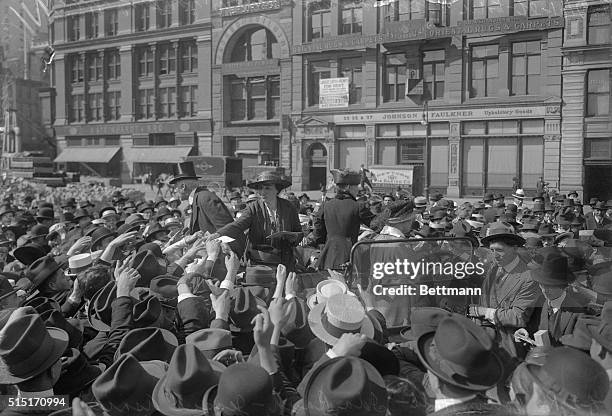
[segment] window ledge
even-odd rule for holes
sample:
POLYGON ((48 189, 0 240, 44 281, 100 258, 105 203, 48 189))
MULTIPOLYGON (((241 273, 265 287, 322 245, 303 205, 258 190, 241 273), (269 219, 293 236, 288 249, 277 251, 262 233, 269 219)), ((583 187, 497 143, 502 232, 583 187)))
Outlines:
POLYGON ((275 124, 280 123, 280 119, 254 119, 250 120, 230 121, 228 121, 229 126, 230 125, 242 125, 259 124, 264 123, 275 124))

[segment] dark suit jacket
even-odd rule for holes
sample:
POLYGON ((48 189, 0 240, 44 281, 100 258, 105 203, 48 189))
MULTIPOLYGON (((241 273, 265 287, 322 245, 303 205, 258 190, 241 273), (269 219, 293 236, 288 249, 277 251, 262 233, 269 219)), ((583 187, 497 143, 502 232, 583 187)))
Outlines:
POLYGON ((510 406, 504 406, 496 404, 492 404, 486 403, 484 399, 477 397, 472 400, 447 407, 435 412, 427 414, 430 416, 447 416, 470 415, 502 416, 509 416, 518 415, 519 413, 514 411, 510 406))
POLYGON ((538 330, 548 330, 553 345, 557 346, 561 345, 560 340, 562 336, 572 334, 577 320, 582 315, 588 311, 584 302, 570 291, 568 291, 565 298, 562 303, 560 308, 556 313, 552 313, 549 304, 545 301, 540 311, 540 316, 538 330))
MULTIPOLYGON (((227 206, 214 192, 203 189, 195 193, 192 206, 192 213, 190 227, 190 234, 200 231, 214 233, 219 231, 224 226, 233 222, 234 218, 227 206)), ((237 240, 229 244, 232 250, 241 255, 244 250, 244 235, 239 233, 234 234, 225 234, 237 240)))
POLYGON ((586 230, 607 229, 612 228, 612 220, 603 216, 601 222, 599 223, 596 222, 593 212, 589 212, 589 213, 585 215, 585 224, 586 230))

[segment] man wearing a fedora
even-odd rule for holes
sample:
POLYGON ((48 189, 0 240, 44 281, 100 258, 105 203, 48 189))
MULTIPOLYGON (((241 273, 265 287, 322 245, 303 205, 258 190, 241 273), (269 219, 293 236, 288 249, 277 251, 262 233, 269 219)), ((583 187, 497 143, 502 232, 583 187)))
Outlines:
POLYGON ((310 238, 312 244, 325 244, 318 261, 317 268, 321 270, 330 269, 339 269, 349 261, 351 248, 357 241, 362 223, 368 227, 374 216, 367 204, 356 200, 360 178, 359 173, 348 170, 334 170, 332 173, 337 189, 335 198, 325 204, 315 217, 313 222, 314 230, 310 238))
POLYGON ((526 263, 519 257, 517 249, 525 244, 525 240, 516 234, 512 228, 499 221, 490 225, 481 241, 482 245, 490 249, 494 257, 494 266, 485 278, 482 287, 482 294, 479 305, 470 305, 469 314, 494 328, 501 346, 513 357, 519 357, 523 355, 522 351, 517 351, 517 347, 514 342, 514 333, 517 329, 526 327, 530 319, 537 302, 541 295, 536 283, 532 280, 531 275, 526 263))
POLYGON ((303 240, 302 229, 296 207, 289 201, 278 196, 279 192, 292 185, 289 179, 277 171, 267 171, 259 174, 248 186, 257 191, 261 198, 255 202, 249 204, 238 219, 218 230, 209 238, 216 238, 222 235, 233 237, 244 234, 248 229, 248 238, 250 246, 248 254, 252 262, 274 265, 284 264, 290 272, 295 269, 295 258, 292 250, 303 240), (290 232, 284 235, 270 239, 270 236, 280 232, 290 232))
POLYGON ((503 379, 504 371, 502 360, 497 353, 492 340, 483 328, 466 318, 456 314, 441 320, 434 332, 426 332, 418 338, 416 351, 427 372, 424 382, 425 387, 429 395, 435 398, 435 410, 430 416, 473 414, 500 415, 512 415, 513 411, 497 404, 488 404, 484 394, 488 390, 495 387, 503 379))
MULTIPOLYGON (((585 299, 572 290, 568 290, 570 284, 574 282, 575 278, 569 267, 568 258, 561 254, 560 250, 555 247, 551 247, 542 250, 541 254, 543 258, 541 264, 531 271, 533 280, 538 283, 544 297, 544 301, 539 313, 538 330, 547 330, 550 336, 552 345, 557 346, 561 345, 561 336, 573 334, 578 318, 588 312, 585 299)), ((521 335, 528 335, 525 329, 520 329, 521 335)))
MULTIPOLYGON (((68 334, 63 330, 52 327, 46 327, 40 316, 30 307, 23 307, 15 310, 9 317, 5 326, 0 331, 0 383, 16 385, 20 396, 28 397, 50 397, 54 395, 53 389, 61 374, 62 365, 60 358, 67 349, 69 341, 68 334)), ((26 408, 10 407, 1 412, 3 416, 29 415, 48 415, 51 410, 34 412, 26 408)), ((65 403, 66 407, 70 407, 70 403, 65 403)))

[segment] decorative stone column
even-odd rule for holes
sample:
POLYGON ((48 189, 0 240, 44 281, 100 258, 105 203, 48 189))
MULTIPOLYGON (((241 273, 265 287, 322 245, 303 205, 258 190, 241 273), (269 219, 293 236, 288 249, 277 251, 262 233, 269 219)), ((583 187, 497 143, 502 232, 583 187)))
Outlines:
POLYGON ((67 124, 66 106, 67 100, 67 89, 66 87, 67 79, 70 75, 70 69, 67 68, 65 55, 57 52, 54 59, 54 70, 56 71, 55 82, 55 89, 57 92, 55 103, 55 125, 63 125, 67 124))
POLYGON ((449 175, 447 191, 446 193, 448 197, 456 198, 460 196, 460 157, 461 153, 460 138, 460 122, 450 122, 450 130, 448 142, 448 152, 449 156, 448 161, 448 175, 449 175))
POLYGON ((120 121, 125 122, 134 122, 135 118, 134 114, 135 112, 133 96, 134 95, 133 76, 132 65, 134 60, 133 57, 133 45, 124 45, 119 48, 120 55, 121 77, 121 116, 120 121))
POLYGON ((376 163, 375 149, 376 131, 376 126, 372 125, 366 125, 366 136, 365 140, 366 144, 366 168, 376 163))

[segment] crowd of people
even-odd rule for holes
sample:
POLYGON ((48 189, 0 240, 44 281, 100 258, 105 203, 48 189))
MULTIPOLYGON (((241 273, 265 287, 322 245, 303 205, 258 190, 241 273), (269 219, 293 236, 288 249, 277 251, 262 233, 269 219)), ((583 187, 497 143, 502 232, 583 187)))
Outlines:
POLYGON ((551 198, 541 193, 529 198, 519 187, 510 195, 486 194, 480 202, 459 204, 440 194, 414 196, 401 190, 382 195, 372 193, 360 171, 333 171, 336 195, 315 200, 286 191, 292 183, 277 170, 260 173, 245 189, 218 196, 195 173, 193 162, 179 163, 170 181, 175 195, 146 202, 141 194, 112 189, 32 190, 22 183, 3 190, 0 212, 0 394, 2 407, 0 415, 202 415, 215 416, 348 415, 352 416, 433 415, 611 415, 612 407, 612 201, 591 200, 583 205, 576 192, 551 198), (387 258, 414 258, 413 241, 435 256, 457 243, 458 260, 483 260, 484 273, 470 273, 462 280, 481 289, 481 296, 450 300, 443 295, 380 297, 372 292, 373 281, 366 270, 355 271, 356 264, 373 264, 376 250, 364 251, 355 259, 355 246, 362 242, 379 242, 387 258))

